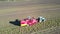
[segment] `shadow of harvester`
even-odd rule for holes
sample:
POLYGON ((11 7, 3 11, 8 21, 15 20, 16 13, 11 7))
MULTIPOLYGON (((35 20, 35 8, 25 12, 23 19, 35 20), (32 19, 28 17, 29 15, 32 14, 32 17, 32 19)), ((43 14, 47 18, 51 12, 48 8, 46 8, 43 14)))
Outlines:
POLYGON ((14 25, 19 26, 20 26, 20 20, 16 19, 15 21, 10 21, 8 22, 14 25))

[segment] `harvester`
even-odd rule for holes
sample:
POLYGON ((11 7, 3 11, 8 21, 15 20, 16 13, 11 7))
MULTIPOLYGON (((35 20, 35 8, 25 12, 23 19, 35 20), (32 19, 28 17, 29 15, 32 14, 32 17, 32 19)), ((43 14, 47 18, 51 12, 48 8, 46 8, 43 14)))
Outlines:
POLYGON ((38 22, 42 23, 40 22, 45 22, 45 18, 43 17, 38 17, 37 19, 33 17, 32 17, 28 16, 30 17, 20 20, 20 25, 23 26, 31 26, 38 23, 38 22))

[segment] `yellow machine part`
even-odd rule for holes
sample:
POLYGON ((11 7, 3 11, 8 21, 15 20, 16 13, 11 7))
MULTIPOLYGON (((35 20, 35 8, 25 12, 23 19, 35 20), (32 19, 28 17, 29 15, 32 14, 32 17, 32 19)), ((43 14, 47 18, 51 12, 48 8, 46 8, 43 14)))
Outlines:
POLYGON ((21 26, 27 26, 27 24, 21 24, 21 26))

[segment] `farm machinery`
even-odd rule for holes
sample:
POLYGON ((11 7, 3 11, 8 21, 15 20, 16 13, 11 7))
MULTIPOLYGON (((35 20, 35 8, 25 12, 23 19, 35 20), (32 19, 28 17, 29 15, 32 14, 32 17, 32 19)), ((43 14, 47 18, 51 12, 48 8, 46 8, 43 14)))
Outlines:
POLYGON ((20 21, 21 26, 31 26, 38 23, 39 22, 45 22, 45 18, 43 17, 38 17, 37 19, 33 17, 30 17, 30 16, 26 18, 21 20, 20 21))
POLYGON ((19 25, 18 24, 21 26, 31 26, 38 23, 45 22, 46 19, 45 18, 40 16, 37 18, 32 17, 28 16, 27 18, 21 20, 15 19, 17 20, 13 23, 14 22, 9 22, 12 23, 15 25, 19 25))

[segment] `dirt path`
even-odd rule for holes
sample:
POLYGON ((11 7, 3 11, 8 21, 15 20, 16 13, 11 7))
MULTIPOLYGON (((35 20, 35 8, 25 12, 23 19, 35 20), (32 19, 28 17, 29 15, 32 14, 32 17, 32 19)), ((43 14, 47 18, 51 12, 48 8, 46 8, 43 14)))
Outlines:
POLYGON ((45 12, 51 10, 60 10, 60 8, 45 8, 43 9, 37 9, 31 10, 27 10, 23 11, 25 10, 21 11, 18 11, 11 13, 4 14, 0 15, 0 17, 9 16, 20 15, 25 14, 29 14, 30 12, 30 14, 35 12, 35 13, 43 11, 41 12, 45 12))
MULTIPOLYGON (((34 0, 36 1, 31 1, 19 2, 0 2, 0 9, 4 9, 12 7, 16 7, 23 6, 27 6, 32 5, 30 6, 34 5, 45 4, 43 5, 48 4, 57 4, 55 5, 60 4, 60 0, 34 0)), ((30 13, 40 11, 44 10, 48 10, 46 9, 41 9, 43 10, 37 9, 35 10, 30 10, 23 12, 25 13, 20 12, 16 12, 15 14, 15 12, 13 13, 1 15, 0 16, 10 16, 13 15, 11 16, 15 15, 19 15, 17 14, 21 15, 19 14, 25 14, 29 13, 32 14, 30 13)), ((59 7, 58 9, 60 9, 59 7)), ((50 9, 49 8, 49 10, 50 10, 50 9)))
POLYGON ((28 1, 22 2, 0 2, 0 9, 3 8, 1 9, 6 8, 13 7, 22 6, 33 5, 45 4, 60 4, 60 0, 34 0, 36 1, 33 0, 32 1, 28 1))

